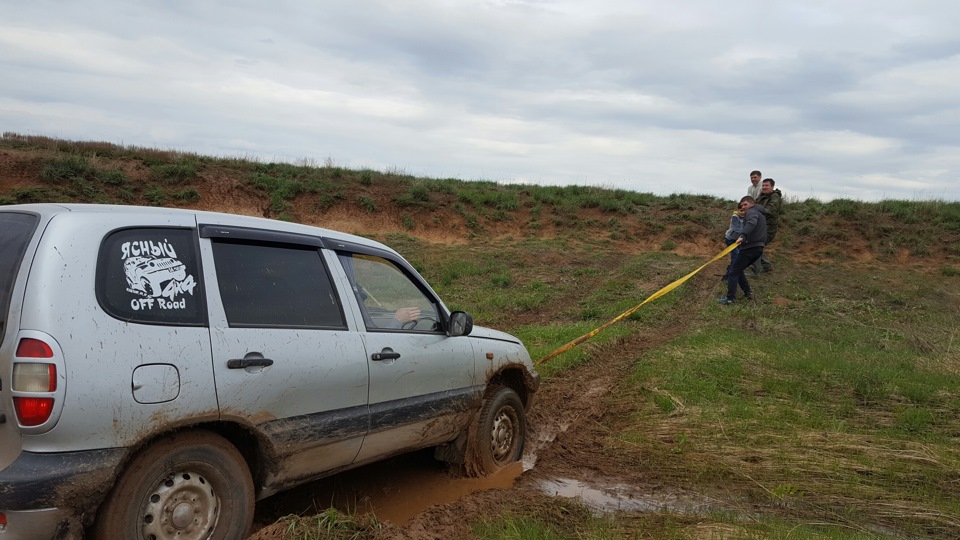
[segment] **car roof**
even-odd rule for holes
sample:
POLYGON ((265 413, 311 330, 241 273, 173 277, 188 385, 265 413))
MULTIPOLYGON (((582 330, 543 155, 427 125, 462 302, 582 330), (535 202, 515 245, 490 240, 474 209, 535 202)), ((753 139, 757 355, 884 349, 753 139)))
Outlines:
POLYGON ((365 246, 396 253, 393 249, 379 242, 356 235, 314 226, 259 217, 217 212, 176 208, 121 205, 69 203, 36 203, 0 206, 0 211, 26 211, 48 216, 70 212, 107 214, 121 212, 131 214, 156 215, 195 215, 198 225, 207 222, 223 225, 287 232, 321 237, 365 246))

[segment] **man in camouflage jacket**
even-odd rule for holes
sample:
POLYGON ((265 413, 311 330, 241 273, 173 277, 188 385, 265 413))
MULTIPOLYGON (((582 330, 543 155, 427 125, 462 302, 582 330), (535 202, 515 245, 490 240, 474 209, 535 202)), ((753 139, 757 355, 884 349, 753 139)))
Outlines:
MULTIPOLYGON (((779 225, 782 201, 782 192, 778 189, 774 189, 775 181, 771 178, 767 178, 762 181, 761 188, 761 193, 755 203, 762 206, 766 209, 767 229, 767 236, 766 245, 769 245, 774 239, 777 233, 779 225)), ((765 253, 764 255, 756 261, 752 267, 755 274, 773 271, 773 266, 765 253)))

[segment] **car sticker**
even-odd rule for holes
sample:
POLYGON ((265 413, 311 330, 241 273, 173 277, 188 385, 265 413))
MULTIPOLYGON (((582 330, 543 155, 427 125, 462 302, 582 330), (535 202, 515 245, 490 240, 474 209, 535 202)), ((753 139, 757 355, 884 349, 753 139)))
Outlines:
POLYGON ((174 246, 165 239, 161 242, 150 240, 138 240, 123 242, 120 246, 120 255, 127 284, 126 290, 136 296, 131 301, 131 308, 136 311, 155 310, 180 310, 187 309, 188 294, 192 298, 196 282, 192 274, 188 274, 186 266, 177 256, 174 246))

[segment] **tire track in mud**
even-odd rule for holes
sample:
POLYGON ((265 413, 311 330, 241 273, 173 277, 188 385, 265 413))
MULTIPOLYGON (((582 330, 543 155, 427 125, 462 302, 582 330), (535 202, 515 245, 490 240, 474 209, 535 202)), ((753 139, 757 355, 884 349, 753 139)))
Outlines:
MULTIPOLYGON (((609 412, 605 397, 617 388, 620 380, 629 375, 636 358, 685 332, 687 328, 682 322, 688 319, 688 313, 676 310, 667 317, 659 320, 657 325, 595 348, 588 362, 559 374, 548 380, 537 395, 537 400, 530 416, 530 423, 535 427, 530 437, 534 442, 525 454, 525 465, 536 473, 530 476, 562 475, 587 470, 599 473, 605 468, 598 458, 597 452, 601 449, 594 438, 594 429, 609 412)), ((709 301, 712 293, 708 278, 698 277, 691 280, 691 302, 698 303, 709 301)), ((621 472, 615 468, 611 472, 621 472)))
MULTIPOLYGON (((567 438, 572 437, 586 423, 596 422, 607 413, 604 396, 617 387, 619 380, 628 375, 638 357, 687 331, 688 312, 677 309, 657 321, 658 324, 600 346, 594 346, 590 360, 572 369, 567 370, 549 379, 536 395, 536 401, 529 417, 535 428, 531 434, 534 444, 525 451, 525 460, 539 461, 537 449, 545 447, 562 435, 567 434, 567 438)), ((712 300, 713 288, 708 273, 696 276, 687 283, 689 304, 699 305, 712 300)), ((589 341, 580 346, 593 346, 589 341)))

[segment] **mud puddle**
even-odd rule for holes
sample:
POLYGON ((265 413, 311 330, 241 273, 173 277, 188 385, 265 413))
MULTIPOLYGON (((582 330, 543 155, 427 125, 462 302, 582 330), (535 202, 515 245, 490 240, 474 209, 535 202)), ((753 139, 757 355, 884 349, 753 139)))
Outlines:
POLYGON ((389 489, 368 493, 366 504, 379 520, 388 521, 397 525, 404 525, 412 518, 432 506, 454 502, 474 492, 496 489, 507 489, 512 487, 516 479, 523 471, 522 463, 517 462, 493 475, 481 478, 456 477, 440 471, 425 474, 421 471, 398 471, 390 483, 389 489))
POLYGON ((524 469, 520 461, 494 475, 482 478, 467 478, 452 472, 446 464, 436 461, 431 450, 404 455, 325 478, 273 496, 258 503, 255 521, 255 529, 266 526, 287 515, 312 515, 332 506, 344 512, 355 514, 371 513, 380 521, 387 521, 396 525, 402 525, 431 506, 454 502, 472 493, 486 490, 511 488, 524 469))
POLYGON ((473 493, 487 490, 512 488, 521 474, 534 468, 539 450, 552 443, 559 434, 570 428, 570 422, 563 422, 540 430, 530 438, 522 460, 511 465, 494 475, 481 478, 469 478, 451 470, 450 466, 435 459, 431 449, 400 455, 386 460, 321 479, 267 498, 257 504, 253 530, 265 527, 288 515, 313 515, 331 507, 352 514, 372 514, 379 520, 402 526, 430 507, 455 502, 473 493))
POLYGON ((667 511, 691 515, 700 515, 716 508, 716 503, 707 499, 695 500, 690 497, 673 494, 648 494, 642 495, 637 493, 637 486, 615 483, 599 483, 595 484, 571 479, 560 478, 549 480, 540 480, 537 485, 540 490, 548 495, 566 498, 576 498, 597 514, 619 511, 646 511, 650 512, 667 511))

